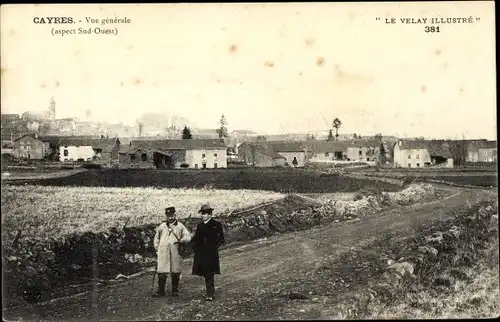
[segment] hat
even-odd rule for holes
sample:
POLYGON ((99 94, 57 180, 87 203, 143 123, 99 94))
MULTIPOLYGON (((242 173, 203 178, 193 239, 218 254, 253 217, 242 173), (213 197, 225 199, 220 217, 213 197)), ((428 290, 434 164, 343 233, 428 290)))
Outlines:
POLYGON ((211 208, 209 204, 206 204, 202 205, 199 211, 199 213, 200 213, 211 211, 215 209, 211 208))
POLYGON ((168 207, 166 208, 165 209, 165 215, 167 215, 167 216, 175 214, 175 207, 168 207))

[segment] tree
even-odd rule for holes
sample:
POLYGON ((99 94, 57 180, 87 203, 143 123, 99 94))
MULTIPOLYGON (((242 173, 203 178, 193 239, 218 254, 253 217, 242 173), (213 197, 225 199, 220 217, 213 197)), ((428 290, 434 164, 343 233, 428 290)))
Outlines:
POLYGON ((175 125, 171 125, 170 127, 164 129, 165 133, 164 131, 165 136, 169 139, 177 139, 181 137, 181 131, 175 125))
POLYGON ((217 132, 218 132, 219 138, 223 138, 228 137, 227 122, 226 118, 225 117, 223 113, 219 122, 220 126, 217 132))
POLYGON ((375 139, 381 142, 383 137, 381 133, 379 133, 375 135, 375 139))
POLYGON ((332 127, 335 128, 336 132, 336 137, 337 139, 339 135, 338 134, 338 129, 341 127, 342 123, 340 119, 336 118, 333 120, 332 127))
POLYGON ((256 139, 258 141, 267 141, 267 137, 263 135, 258 135, 256 139))
POLYGON ((143 133, 144 123, 140 122, 137 122, 137 124, 139 131, 139 136, 142 136, 143 133))
POLYGON ((329 141, 333 140, 333 134, 331 129, 330 128, 328 136, 327 141, 329 141))
POLYGON ((185 126, 182 132, 182 139, 192 139, 192 135, 190 129, 186 126, 185 126))
POLYGON ((354 133, 353 136, 354 139, 357 139, 358 137, 356 133, 354 133))

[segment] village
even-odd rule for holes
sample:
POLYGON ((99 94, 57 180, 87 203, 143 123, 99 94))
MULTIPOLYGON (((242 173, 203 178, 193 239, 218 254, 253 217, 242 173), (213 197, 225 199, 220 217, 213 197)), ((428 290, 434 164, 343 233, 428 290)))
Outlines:
POLYGON ((289 167, 300 168, 310 164, 361 164, 391 168, 447 168, 462 167, 467 163, 495 163, 497 159, 496 141, 481 139, 461 139, 455 140, 412 138, 400 138, 379 135, 362 137, 358 134, 348 135, 337 134, 343 123, 335 118, 331 129, 322 132, 273 135, 261 134, 247 130, 236 130, 228 132, 225 117, 221 117, 218 129, 189 129, 186 118, 177 118, 168 125, 162 134, 160 121, 145 127, 147 121, 138 122, 136 135, 133 128, 111 129, 102 125, 94 126, 94 132, 82 126, 92 127, 91 124, 68 119, 55 119, 55 101, 52 97, 47 112, 43 115, 27 112, 20 116, 16 114, 2 114, 2 160, 11 163, 41 160, 64 164, 94 165, 98 167, 156 169, 202 169, 225 168, 235 166, 268 167, 289 167))

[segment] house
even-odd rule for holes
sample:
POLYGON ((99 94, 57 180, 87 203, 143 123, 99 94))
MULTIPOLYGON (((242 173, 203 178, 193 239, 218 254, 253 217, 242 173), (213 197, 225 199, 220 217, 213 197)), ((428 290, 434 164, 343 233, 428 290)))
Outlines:
POLYGON ((497 145, 496 141, 478 140, 480 141, 471 142, 468 144, 467 151, 467 161, 472 162, 497 162, 497 145))
POLYGON ((34 134, 26 134, 18 138, 13 141, 13 156, 17 158, 24 159, 42 159, 46 157, 50 154, 50 150, 49 143, 40 139, 36 133, 34 134))
POLYGON ((257 166, 274 166, 282 164, 297 167, 303 167, 307 160, 306 153, 307 149, 305 145, 302 141, 266 141, 264 142, 243 142, 238 148, 238 153, 240 160, 244 160, 246 164, 251 165, 259 164, 257 166))
POLYGON ((201 168, 205 169, 212 168, 227 168, 227 148, 223 140, 219 139, 185 139, 183 140, 131 140, 129 147, 123 148, 119 151, 119 161, 120 167, 129 168, 201 168))
POLYGON ((347 157, 347 146, 341 142, 333 141, 327 141, 312 140, 304 143, 307 147, 308 155, 307 157, 309 161, 314 162, 329 162, 339 160, 345 160, 347 157))
POLYGON ((66 137, 62 136, 48 139, 55 152, 59 161, 93 161, 104 164, 118 161, 118 154, 120 147, 120 140, 117 138, 99 138, 77 137, 66 137))
POLYGON ((436 141, 416 140, 401 140, 396 142, 394 148, 394 167, 412 168, 429 167, 443 167, 452 168, 454 165, 454 158, 449 148, 448 143, 436 141))
POLYGON ((285 157, 277 153, 270 144, 268 144, 265 142, 261 142, 255 143, 245 142, 238 146, 238 159, 248 165, 251 165, 257 167, 266 167, 285 166, 285 157))
POLYGON ((15 154, 14 153, 14 143, 13 141, 9 141, 5 140, 7 141, 2 141, 1 152, 2 155, 6 154, 11 155, 15 154))
POLYGON ((347 146, 347 151, 346 156, 348 161, 353 161, 366 162, 375 161, 376 156, 380 149, 380 140, 356 140, 354 141, 344 141, 347 146))
POLYGON ((268 142, 273 149, 281 156, 285 157, 285 165, 297 167, 303 167, 307 161, 307 148, 303 142, 299 141, 282 142, 278 141, 279 142, 268 142))

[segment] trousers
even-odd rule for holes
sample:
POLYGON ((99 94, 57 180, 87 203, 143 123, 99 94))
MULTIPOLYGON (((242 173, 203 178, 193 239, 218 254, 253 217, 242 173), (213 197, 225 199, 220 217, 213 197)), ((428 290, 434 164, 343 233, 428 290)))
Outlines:
POLYGON ((204 276, 205 280, 206 288, 206 293, 207 297, 213 297, 215 293, 214 276, 213 274, 208 274, 204 276))
MULTIPOLYGON (((179 289, 180 273, 171 273, 171 279, 172 295, 177 295, 179 291, 179 289)), ((165 288, 168 274, 166 273, 159 273, 158 276, 159 289, 157 293, 165 295, 165 288)))

